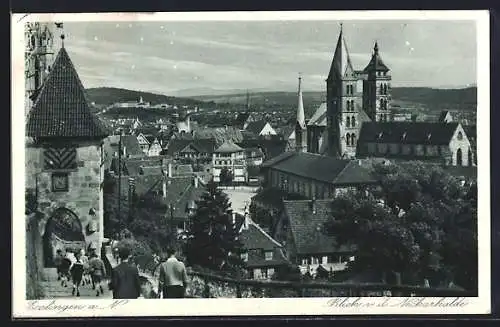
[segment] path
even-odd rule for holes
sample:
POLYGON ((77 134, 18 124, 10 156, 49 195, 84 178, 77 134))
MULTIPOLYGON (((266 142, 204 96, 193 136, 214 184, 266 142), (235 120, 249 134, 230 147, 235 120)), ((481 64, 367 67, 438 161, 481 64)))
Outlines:
POLYGON ((99 299, 108 299, 112 298, 112 294, 108 287, 106 281, 101 284, 105 285, 103 287, 104 294, 97 297, 96 295, 96 291, 92 289, 91 285, 80 286, 80 297, 72 296, 72 283, 68 281, 68 287, 63 287, 60 281, 57 280, 57 274, 56 269, 49 268, 45 268, 44 271, 43 281, 41 282, 44 293, 44 299, 65 298, 77 299, 81 298, 86 299, 92 298, 99 299))

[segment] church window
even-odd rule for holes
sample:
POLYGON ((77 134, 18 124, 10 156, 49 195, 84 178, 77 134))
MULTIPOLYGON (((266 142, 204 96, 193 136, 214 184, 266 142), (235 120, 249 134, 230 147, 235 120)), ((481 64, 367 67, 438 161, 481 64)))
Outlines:
POLYGON ((352 146, 356 146, 356 136, 353 132, 351 135, 351 144, 352 146))
POLYGON ((353 128, 354 127, 356 126, 356 118, 353 116, 351 120, 351 124, 353 128))
POLYGON ((387 84, 384 84, 384 95, 387 95, 387 88, 388 90, 387 84))
POLYGON ((350 146, 351 140, 351 136, 348 132, 346 135, 346 145, 349 146, 350 146))
POLYGON ((463 139, 463 135, 462 132, 458 132, 457 137, 458 140, 462 140, 463 139))
POLYGON ((350 93, 350 85, 347 85, 346 88, 346 94, 349 95, 350 93))
POLYGON ((351 100, 351 110, 354 111, 355 111, 354 100, 351 100))
POLYGON ((350 117, 347 117, 346 120, 346 127, 350 127, 351 123, 350 117))

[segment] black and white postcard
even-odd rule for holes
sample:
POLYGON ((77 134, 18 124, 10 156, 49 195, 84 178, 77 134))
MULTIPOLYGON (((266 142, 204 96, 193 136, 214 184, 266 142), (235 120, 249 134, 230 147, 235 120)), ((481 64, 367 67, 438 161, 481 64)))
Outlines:
POLYGON ((12 16, 13 274, 13 316, 18 317, 154 316, 358 315, 369 314, 488 314, 491 309, 490 265, 489 18, 488 11, 273 12, 78 14, 16 14, 12 16))

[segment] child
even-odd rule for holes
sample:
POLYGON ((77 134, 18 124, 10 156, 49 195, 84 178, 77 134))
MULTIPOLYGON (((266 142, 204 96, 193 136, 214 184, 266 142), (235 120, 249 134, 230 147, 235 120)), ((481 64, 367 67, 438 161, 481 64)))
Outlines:
MULTIPOLYGON (((68 252, 66 252, 66 255, 62 255, 62 250, 61 252, 61 261, 59 267, 60 276, 61 282, 61 286, 66 287, 67 287, 67 283, 70 269, 72 264, 72 262, 68 256, 68 252)), ((70 250, 65 250, 68 251, 70 250)))
POLYGON ((96 297, 103 294, 102 281, 106 274, 106 271, 104 263, 97 255, 95 251, 92 251, 90 255, 91 257, 89 260, 89 269, 91 276, 93 287, 93 289, 97 289, 96 297))
POLYGON ((70 269, 70 271, 72 278, 73 286, 72 295, 75 295, 75 291, 78 298, 80 296, 79 287, 81 283, 84 270, 84 268, 79 251, 75 256, 76 260, 73 264, 70 269))
POLYGON ((90 284, 90 278, 88 262, 89 260, 87 256, 85 255, 85 251, 86 250, 82 249, 80 251, 80 259, 82 263, 84 268, 82 282, 82 286, 85 286, 86 284, 90 284))

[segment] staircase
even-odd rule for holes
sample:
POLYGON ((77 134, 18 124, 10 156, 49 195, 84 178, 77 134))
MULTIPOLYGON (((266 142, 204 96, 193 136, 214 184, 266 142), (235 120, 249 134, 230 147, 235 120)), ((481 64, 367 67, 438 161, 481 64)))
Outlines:
MULTIPOLYGON (((57 270, 56 268, 44 268, 42 272, 42 278, 41 285, 43 289, 45 299, 66 298, 78 299, 78 297, 72 296, 72 284, 70 280, 67 287, 63 287, 60 281, 58 281, 57 270)), ((104 293, 98 297, 96 295, 96 291, 92 289, 91 284, 80 286, 80 298, 111 298, 112 295, 107 286, 107 282, 103 282, 103 289, 104 293)))

